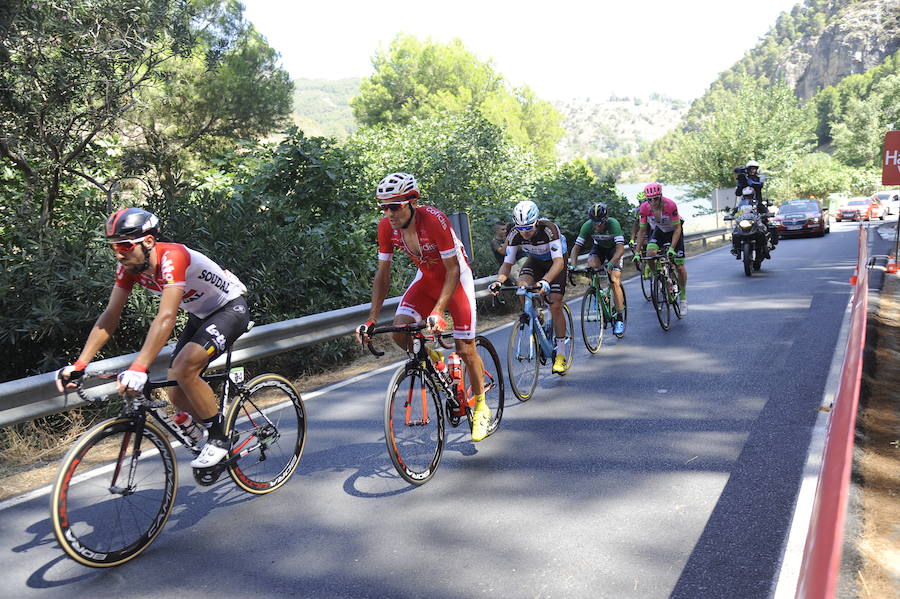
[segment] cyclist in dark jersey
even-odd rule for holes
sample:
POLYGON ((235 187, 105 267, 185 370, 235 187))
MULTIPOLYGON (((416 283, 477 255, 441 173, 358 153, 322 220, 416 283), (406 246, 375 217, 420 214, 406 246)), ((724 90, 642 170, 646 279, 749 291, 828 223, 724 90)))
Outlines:
POLYGON ((507 238, 506 257, 498 272, 497 279, 490 287, 492 293, 497 293, 502 283, 506 281, 520 251, 524 253, 527 259, 520 271, 517 284, 521 286, 539 284, 542 289, 541 293, 549 295, 551 312, 554 326, 556 351, 553 366, 553 373, 564 374, 566 370, 566 321, 562 306, 566 283, 566 242, 557 225, 548 220, 539 218, 539 209, 533 201, 521 201, 513 209, 514 227, 507 238))
POLYGON ((604 265, 608 272, 617 313, 617 319, 614 325, 613 331, 615 335, 620 336, 624 333, 625 324, 622 320, 623 306, 623 297, 621 283, 622 260, 624 255, 624 238, 621 226, 617 219, 609 216, 607 206, 603 203, 596 203, 588 209, 589 220, 585 221, 581 227, 569 260, 570 267, 575 267, 581 249, 589 239, 592 243, 588 259, 588 264, 591 268, 599 269, 604 265))

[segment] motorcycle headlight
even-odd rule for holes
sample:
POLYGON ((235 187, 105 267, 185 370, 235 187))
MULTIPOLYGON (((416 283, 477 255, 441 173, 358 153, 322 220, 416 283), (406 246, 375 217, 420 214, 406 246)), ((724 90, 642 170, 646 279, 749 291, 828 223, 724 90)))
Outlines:
POLYGON ((748 219, 743 219, 738 222, 739 229, 740 228, 745 231, 751 229, 753 225, 753 221, 748 219))

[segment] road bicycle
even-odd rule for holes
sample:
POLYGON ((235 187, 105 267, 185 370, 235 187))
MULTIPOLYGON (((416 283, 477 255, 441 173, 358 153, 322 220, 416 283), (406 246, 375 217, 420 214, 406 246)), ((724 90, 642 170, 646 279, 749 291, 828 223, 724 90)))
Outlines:
MULTIPOLYGON (((589 287, 583 296, 581 306, 581 330, 584 343, 590 353, 595 354, 599 351, 602 345, 605 329, 621 317, 616 308, 609 281, 607 268, 597 269, 589 267, 570 269, 570 278, 574 284, 574 274, 583 274, 589 277, 590 281, 589 287)), ((620 285, 622 296, 622 303, 621 320, 627 327, 627 301, 624 286, 620 285)), ((622 338, 624 334, 624 330, 616 336, 622 338)))
MULTIPOLYGON (((187 448, 193 456, 199 455, 205 437, 195 440, 163 410, 170 402, 153 398, 154 390, 178 385, 175 380, 147 381, 142 394, 124 396, 121 414, 97 424, 82 435, 64 456, 51 493, 51 519, 55 537, 68 556, 83 565, 100 568, 116 566, 135 558, 155 540, 171 514, 178 485, 178 474, 174 450, 166 433, 187 448)), ((231 449, 223 461, 214 467, 194 470, 194 478, 201 486, 213 485, 226 470, 237 486, 251 494, 267 494, 283 486, 297 468, 306 442, 307 418, 301 396, 289 380, 277 374, 263 374, 243 383, 243 368, 231 368, 231 352, 229 348, 224 372, 202 375, 203 380, 219 385, 218 402, 225 415, 224 431, 231 440, 231 449)), ((109 396, 88 397, 79 378, 77 391, 82 398, 93 403, 105 401, 109 396)), ((91 373, 91 377, 112 378, 116 373, 91 373)))
POLYGON ((641 257, 642 263, 648 265, 652 274, 651 283, 651 300, 661 328, 665 331, 669 331, 672 311, 678 319, 682 318, 680 299, 680 286, 674 259, 665 252, 665 247, 656 256, 641 257))
MULTIPOLYGON (((387 389, 384 412, 384 429, 386 446, 392 462, 399 475, 411 485, 422 485, 433 477, 441 460, 445 442, 445 420, 455 427, 465 420, 471 432, 475 399, 468 370, 453 351, 445 360, 437 350, 429 349, 427 344, 429 340, 422 332, 428 325, 423 323, 396 326, 390 325, 376 327, 369 333, 370 337, 387 333, 404 333, 412 338, 407 352, 410 359, 393 374, 387 389)), ((497 430, 503 415, 505 387, 501 364, 496 350, 487 338, 479 335, 475 339, 476 350, 482 361, 485 399, 491 411, 491 420, 488 427, 488 437, 497 430)), ((450 334, 438 334, 436 342, 445 347, 450 334)), ((375 349, 369 341, 368 348, 373 355, 381 356, 385 353, 375 349)))
MULTIPOLYGON (((536 388, 541 365, 552 364, 556 355, 554 326, 551 313, 546 305, 539 284, 529 286, 500 286, 500 291, 514 291, 517 295, 524 296, 524 307, 512 329, 507 352, 508 374, 512 390, 520 401, 527 401, 532 397, 536 388)), ((570 307, 563 300, 562 307, 566 319, 565 356, 565 373, 572 367, 574 350, 574 327, 570 307)))

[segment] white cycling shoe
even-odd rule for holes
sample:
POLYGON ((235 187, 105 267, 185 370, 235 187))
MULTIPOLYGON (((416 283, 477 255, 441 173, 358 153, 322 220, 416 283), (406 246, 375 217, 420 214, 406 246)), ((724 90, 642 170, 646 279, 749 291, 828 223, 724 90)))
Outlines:
POLYGON ((200 453, 189 465, 193 468, 210 468, 220 463, 227 455, 229 450, 228 446, 229 444, 227 440, 213 439, 209 439, 202 449, 200 453))

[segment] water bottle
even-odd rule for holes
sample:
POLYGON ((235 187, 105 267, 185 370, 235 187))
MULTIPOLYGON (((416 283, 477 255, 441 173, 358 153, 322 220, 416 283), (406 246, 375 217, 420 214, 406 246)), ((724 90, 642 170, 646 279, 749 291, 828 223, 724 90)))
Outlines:
POLYGON ((190 439, 196 442, 202 439, 204 431, 202 427, 193 422, 192 416, 188 413, 184 411, 179 411, 175 414, 174 421, 190 439))
POLYGON ((461 379, 461 360, 456 352, 452 352, 448 358, 447 357, 447 362, 450 368, 450 374, 453 381, 456 382, 461 379))

